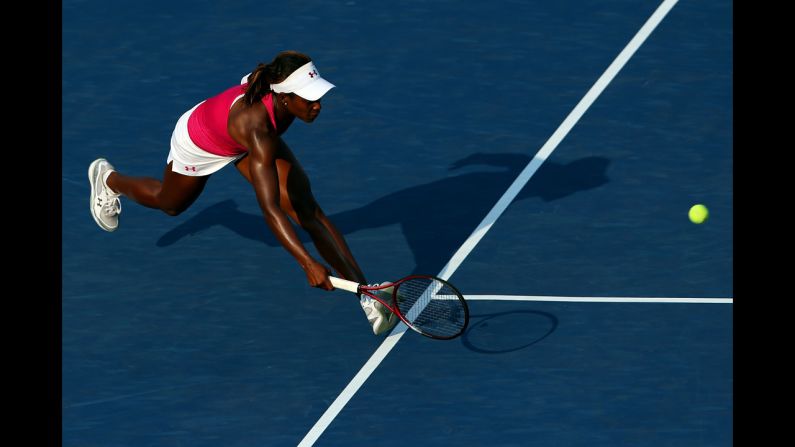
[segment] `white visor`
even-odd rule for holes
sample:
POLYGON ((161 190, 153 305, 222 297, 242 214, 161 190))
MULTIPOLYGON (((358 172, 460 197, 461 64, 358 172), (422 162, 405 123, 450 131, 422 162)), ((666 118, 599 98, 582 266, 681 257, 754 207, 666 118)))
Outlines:
POLYGON ((270 85, 272 90, 277 93, 294 93, 303 98, 310 101, 314 101, 319 99, 334 86, 320 76, 314 64, 310 61, 296 70, 282 82, 270 85))

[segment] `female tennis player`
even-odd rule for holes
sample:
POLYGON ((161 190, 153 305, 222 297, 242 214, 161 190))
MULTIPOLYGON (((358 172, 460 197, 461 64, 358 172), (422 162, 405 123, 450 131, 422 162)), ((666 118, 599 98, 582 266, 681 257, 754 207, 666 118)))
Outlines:
MULTIPOLYGON (((88 172, 91 188, 90 207, 93 218, 102 229, 111 232, 118 228, 121 209, 120 195, 146 207, 158 209, 174 217, 184 211, 198 198, 211 174, 232 162, 253 188, 267 224, 287 251, 295 258, 303 269, 311 286, 332 291, 329 269, 311 256, 299 239, 288 217, 310 235, 322 257, 345 279, 366 284, 365 278, 343 236, 326 216, 313 197, 307 176, 293 153, 281 138, 296 118, 311 124, 321 112, 321 97, 335 86, 322 78, 309 56, 293 51, 279 53, 269 65, 261 63, 237 85, 201 102, 183 114, 174 128, 162 181, 153 178, 128 176, 119 172, 103 157, 91 163, 88 172)), ((362 294, 361 303, 375 334, 380 334, 392 328, 400 320, 378 302, 362 294)))

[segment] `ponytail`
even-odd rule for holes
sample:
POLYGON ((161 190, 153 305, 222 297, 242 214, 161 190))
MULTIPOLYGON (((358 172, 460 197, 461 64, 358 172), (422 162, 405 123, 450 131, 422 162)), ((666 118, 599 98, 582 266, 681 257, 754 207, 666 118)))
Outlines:
POLYGON ((271 63, 267 64, 259 63, 248 77, 248 85, 243 99, 247 105, 252 105, 258 102, 267 94, 272 91, 270 85, 280 83, 298 68, 311 61, 309 57, 301 53, 293 51, 285 51, 278 54, 271 63))
POLYGON ((248 77, 248 85, 244 97, 245 104, 251 105, 261 100, 267 93, 271 91, 270 85, 273 78, 273 64, 267 64, 259 63, 255 69, 251 73, 248 77))

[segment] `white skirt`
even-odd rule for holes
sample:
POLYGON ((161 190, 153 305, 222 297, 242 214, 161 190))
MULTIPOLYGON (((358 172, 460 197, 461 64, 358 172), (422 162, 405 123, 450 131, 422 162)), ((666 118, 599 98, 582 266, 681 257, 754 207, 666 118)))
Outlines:
POLYGON ((223 156, 210 153, 197 146, 190 138, 188 131, 188 121, 191 114, 201 103, 199 103, 181 116, 178 121, 172 134, 167 163, 173 162, 172 171, 188 176, 207 176, 219 170, 228 164, 244 157, 247 153, 231 156, 223 156))

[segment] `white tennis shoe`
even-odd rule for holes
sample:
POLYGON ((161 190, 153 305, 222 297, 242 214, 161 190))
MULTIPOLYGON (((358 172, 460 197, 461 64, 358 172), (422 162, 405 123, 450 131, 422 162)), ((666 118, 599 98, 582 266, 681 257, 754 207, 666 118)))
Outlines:
MULTIPOLYGON (((360 303, 371 325, 375 335, 379 335, 393 328, 399 322, 399 318, 391 311, 381 303, 364 294, 360 295, 360 303)), ((376 295, 380 291, 375 291, 376 295)), ((374 284, 373 287, 379 284, 374 284)))
POLYGON ((103 158, 99 158, 91 163, 88 170, 88 175, 91 188, 90 201, 90 211, 96 223, 104 230, 110 232, 115 231, 118 227, 121 210, 120 194, 114 193, 106 184, 104 180, 108 172, 114 170, 113 166, 103 158))

